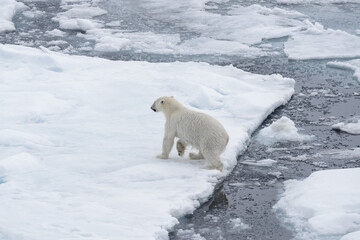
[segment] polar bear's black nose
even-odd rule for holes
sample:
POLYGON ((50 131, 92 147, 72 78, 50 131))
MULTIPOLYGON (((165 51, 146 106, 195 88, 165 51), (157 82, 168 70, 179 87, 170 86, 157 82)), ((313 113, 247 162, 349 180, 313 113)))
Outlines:
POLYGON ((151 108, 155 113, 156 111, 156 109, 152 107, 151 108))

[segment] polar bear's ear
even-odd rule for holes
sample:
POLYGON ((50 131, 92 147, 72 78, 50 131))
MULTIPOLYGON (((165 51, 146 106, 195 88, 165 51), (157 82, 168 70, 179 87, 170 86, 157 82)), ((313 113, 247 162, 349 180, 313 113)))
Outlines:
POLYGON ((172 95, 171 98, 174 98, 172 95))

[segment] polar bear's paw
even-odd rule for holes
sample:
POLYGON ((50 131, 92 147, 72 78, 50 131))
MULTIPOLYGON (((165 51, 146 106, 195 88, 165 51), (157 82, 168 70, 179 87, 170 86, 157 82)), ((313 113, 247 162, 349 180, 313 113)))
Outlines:
POLYGON ((223 172, 223 168, 224 168, 223 164, 219 164, 218 166, 209 165, 206 167, 204 168, 207 170, 217 170, 221 172, 223 172))
POLYGON ((156 156, 157 158, 162 159, 168 159, 168 156, 165 156, 161 154, 160 154, 156 156))
POLYGON ((189 154, 190 159, 195 160, 204 159, 204 158, 201 153, 200 151, 198 154, 192 153, 189 154))

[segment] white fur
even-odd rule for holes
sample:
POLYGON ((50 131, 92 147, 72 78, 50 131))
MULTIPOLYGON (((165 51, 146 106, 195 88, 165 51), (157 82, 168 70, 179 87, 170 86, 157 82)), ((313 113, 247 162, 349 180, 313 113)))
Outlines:
POLYGON ((166 118, 165 131, 162 150, 162 154, 158 155, 157 158, 167 159, 173 146, 175 137, 178 137, 179 139, 176 145, 179 155, 182 156, 187 146, 189 145, 199 150, 198 154, 190 154, 190 159, 200 159, 205 158, 211 164, 210 169, 216 168, 221 171, 223 170, 223 165, 220 159, 220 156, 225 149, 229 139, 227 132, 221 124, 214 118, 206 114, 187 109, 172 97, 162 97, 157 99, 151 107, 155 112, 163 112, 166 118))

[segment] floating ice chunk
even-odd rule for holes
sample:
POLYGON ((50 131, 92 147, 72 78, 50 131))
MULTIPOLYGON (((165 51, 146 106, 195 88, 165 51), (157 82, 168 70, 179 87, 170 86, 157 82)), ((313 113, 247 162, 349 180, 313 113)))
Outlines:
POLYGON ((327 65, 327 66, 332 67, 339 68, 343 69, 350 70, 354 71, 354 75, 353 75, 360 84, 360 59, 355 59, 353 60, 352 60, 344 62, 329 62, 327 65))
POLYGON ((309 239, 358 239, 354 237, 359 236, 360 224, 360 188, 357 186, 360 181, 360 168, 354 168, 352 169, 343 169, 319 171, 312 174, 307 178, 303 180, 289 180, 285 182, 285 191, 279 201, 274 207, 281 215, 281 219, 287 224, 292 224, 296 235, 296 239, 302 240, 309 239))
POLYGON ((297 59, 299 60, 310 59, 343 58, 360 57, 360 37, 350 34, 340 30, 326 29, 319 23, 312 24, 309 20, 304 20, 307 25, 306 30, 295 32, 292 34, 290 39, 284 45, 285 49, 284 50, 287 56, 291 59, 297 59))
POLYGON ((277 0, 278 3, 289 4, 322 4, 339 3, 360 3, 360 0, 277 0))
POLYGON ((247 160, 239 163, 246 165, 262 167, 270 167, 274 165, 274 164, 278 162, 276 160, 268 159, 265 159, 257 161, 253 160, 247 160))
POLYGON ((303 155, 293 156, 289 156, 289 159, 293 161, 305 161, 309 159, 309 156, 306 154, 301 154, 303 155))
POLYGON ((324 168, 328 167, 327 163, 322 161, 314 161, 316 162, 312 162, 311 165, 319 167, 324 168))
POLYGON ((34 2, 45 2, 49 0, 23 0, 21 1, 29 3, 34 2))
POLYGON ((257 139, 261 142, 265 144, 272 144, 276 142, 299 141, 308 141, 314 138, 312 136, 300 134, 299 135, 298 130, 295 126, 294 122, 288 118, 283 116, 283 117, 278 120, 274 122, 269 126, 263 129, 261 129, 257 137, 257 139))
POLYGON ((272 171, 274 172, 269 172, 268 175, 276 177, 278 179, 284 178, 283 177, 283 176, 281 172, 279 171, 272 171))
POLYGON ((360 134, 360 119, 358 119, 353 122, 349 122, 345 123, 343 122, 335 124, 332 127, 332 129, 339 130, 352 134, 360 134))
POLYGON ((178 45, 177 49, 175 49, 174 53, 191 55, 204 54, 213 54, 236 55, 253 56, 256 55, 266 55, 266 53, 262 52, 260 49, 253 47, 248 46, 248 45, 233 41, 223 40, 219 40, 206 37, 198 37, 200 38, 195 38, 187 40, 182 43, 178 45))
POLYGON ((314 156, 317 158, 321 157, 335 159, 355 159, 360 158, 360 148, 355 148, 351 149, 333 150, 324 151, 319 153, 316 153, 314 156))
MULTIPOLYGON (((291 10, 287 10, 276 7, 272 9, 256 4, 253 5, 252 5, 247 9, 252 9, 257 10, 258 13, 265 15, 275 15, 284 17, 295 18, 302 18, 307 16, 297 11, 291 10)), ((230 10, 229 13, 236 13, 238 10, 235 8, 234 10, 230 10)), ((242 9, 241 6, 240 9, 242 9)), ((239 12, 242 13, 242 11, 239 12)))
POLYGON ((33 18, 40 17, 44 15, 45 13, 45 12, 37 10, 28 10, 21 13, 26 17, 31 18, 33 18))
POLYGON ((105 24, 105 25, 109 27, 120 27, 121 25, 121 21, 112 21, 105 24))
POLYGON ((59 27, 60 29, 69 30, 76 30, 87 31, 91 29, 100 28, 102 25, 103 24, 93 21, 94 20, 75 18, 77 19, 60 19, 59 22, 59 27))
POLYGON ((68 45, 69 43, 63 40, 54 40, 47 43, 49 45, 68 45))
POLYGON ((244 223, 241 218, 233 218, 235 219, 231 219, 230 222, 232 226, 233 230, 237 231, 241 231, 247 229, 251 228, 250 227, 249 225, 244 223))
POLYGON ((46 35, 59 37, 63 37, 66 36, 66 32, 64 32, 58 29, 53 29, 55 30, 48 31, 47 30, 46 35))
POLYGON ((15 27, 12 21, 13 16, 19 11, 23 10, 27 8, 23 3, 18 2, 15 0, 1 0, 0 9, 0 34, 1 32, 10 31, 15 31, 15 27))
POLYGON ((59 17, 76 18, 83 18, 90 19, 94 17, 103 15, 107 13, 107 11, 98 7, 88 7, 83 5, 79 7, 74 7, 64 12, 58 14, 59 17))
POLYGON ((49 46, 48 49, 52 51, 57 52, 61 50, 62 49, 58 46, 49 46))
MULTIPOLYGON (((106 45, 112 42, 114 43, 119 42, 124 43, 124 39, 128 39, 131 41, 127 44, 126 50, 131 49, 135 51, 141 51, 154 53, 161 54, 169 54, 174 53, 177 44, 180 43, 180 34, 157 34, 150 32, 132 32, 130 33, 126 32, 122 32, 118 30, 100 29, 93 29, 86 32, 83 37, 89 40, 93 40, 100 44, 100 47, 102 44, 106 45)), ((104 48, 109 52, 110 48, 104 48)), ((118 51, 118 48, 114 48, 114 51, 118 51)))
POLYGON ((59 28, 66 30, 75 30, 86 31, 91 29, 100 28, 104 27, 102 21, 92 19, 95 17, 103 15, 107 13, 107 11, 96 6, 95 6, 97 1, 88 0, 82 1, 72 1, 62 0, 61 7, 67 11, 61 12, 56 15, 52 20, 59 23, 59 28))
POLYGON ((94 50, 98 51, 109 52, 115 52, 120 50, 129 45, 132 42, 128 39, 124 38, 116 38, 108 36, 105 36, 98 40, 98 43, 96 43, 94 50))
POLYGON ((240 182, 237 182, 233 183, 229 183, 230 186, 239 187, 245 187, 249 185, 250 184, 240 182))
POLYGON ((185 229, 187 230, 180 229, 178 230, 177 235, 178 239, 183 240, 207 240, 199 234, 195 233, 194 229, 192 228, 190 229, 185 229))

